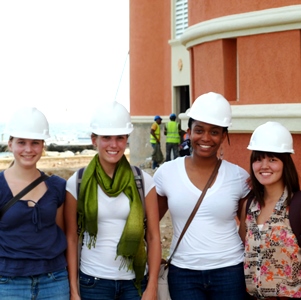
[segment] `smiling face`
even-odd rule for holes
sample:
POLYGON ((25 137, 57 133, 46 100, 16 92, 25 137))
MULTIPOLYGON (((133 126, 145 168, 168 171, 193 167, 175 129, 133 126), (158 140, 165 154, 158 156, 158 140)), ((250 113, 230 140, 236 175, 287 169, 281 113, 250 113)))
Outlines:
POLYGON ((191 145, 193 149, 193 154, 203 157, 209 157, 216 156, 219 148, 226 136, 226 133, 222 127, 210 124, 195 120, 191 125, 191 129, 187 130, 190 136, 191 141, 191 145))
POLYGON ((98 150, 99 158, 101 164, 104 168, 107 165, 116 165, 123 155, 127 146, 128 135, 119 135, 117 136, 96 136, 92 137, 92 141, 95 146, 96 146, 98 150))
POLYGON ((254 175, 261 185, 265 186, 269 186, 276 185, 280 184, 283 185, 283 181, 282 177, 283 173, 283 167, 284 165, 282 161, 278 158, 274 156, 269 157, 268 155, 261 157, 259 156, 252 164, 252 168, 254 175))
POLYGON ((11 137, 8 143, 8 146, 10 150, 13 154, 14 155, 15 163, 23 167, 28 168, 33 166, 35 167, 38 161, 42 155, 44 147, 44 141, 42 140, 35 140, 31 139, 17 138, 13 137, 12 139, 11 137))
POLYGON ((299 178, 297 170, 293 160, 290 153, 280 153, 263 151, 257 150, 253 150, 250 157, 250 174, 251 182, 256 199, 263 207, 265 204, 264 196, 267 189, 274 191, 278 190, 283 193, 284 187, 286 187, 290 199, 294 193, 300 190, 299 178))

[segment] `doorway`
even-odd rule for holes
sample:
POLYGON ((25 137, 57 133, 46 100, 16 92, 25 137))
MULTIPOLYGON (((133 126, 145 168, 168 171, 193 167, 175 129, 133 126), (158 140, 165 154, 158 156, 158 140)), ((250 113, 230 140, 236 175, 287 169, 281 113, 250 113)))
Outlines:
POLYGON ((176 110, 177 114, 181 113, 185 113, 188 108, 190 108, 190 96, 189 85, 184 85, 186 86, 176 86, 175 89, 175 94, 176 110))

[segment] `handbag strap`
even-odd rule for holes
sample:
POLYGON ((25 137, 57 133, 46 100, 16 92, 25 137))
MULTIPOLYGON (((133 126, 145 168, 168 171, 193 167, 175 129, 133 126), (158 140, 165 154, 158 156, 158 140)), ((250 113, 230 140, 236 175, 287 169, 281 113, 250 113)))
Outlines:
POLYGON ((42 175, 32 182, 16 195, 12 198, 4 205, 0 211, 0 220, 2 217, 9 208, 11 207, 20 199, 36 186, 43 181, 50 177, 49 176, 45 174, 42 174, 42 175))
POLYGON ((185 225, 183 229, 175 247, 167 262, 166 261, 165 269, 168 267, 171 261, 173 256, 179 245, 184 235, 192 221, 195 215, 201 204, 203 199, 205 196, 208 189, 211 185, 213 181, 217 174, 217 173, 222 161, 223 160, 219 159, 218 160, 213 171, 204 188, 198 200, 185 225))

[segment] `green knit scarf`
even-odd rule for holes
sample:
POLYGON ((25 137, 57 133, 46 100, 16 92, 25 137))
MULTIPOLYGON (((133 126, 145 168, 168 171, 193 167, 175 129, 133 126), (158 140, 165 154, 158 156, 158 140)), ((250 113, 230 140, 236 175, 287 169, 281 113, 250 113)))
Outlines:
POLYGON ((98 184, 106 194, 111 197, 116 197, 123 192, 129 200, 130 210, 125 226, 117 247, 116 259, 120 255, 122 259, 120 268, 126 268, 134 271, 136 278, 135 285, 141 295, 141 282, 144 276, 146 264, 146 252, 144 242, 144 228, 143 223, 144 215, 143 208, 138 191, 136 187, 134 176, 130 165, 124 155, 118 163, 112 179, 106 174, 101 165, 97 153, 91 161, 85 170, 81 182, 77 208, 78 214, 78 223, 81 237, 85 231, 89 234, 88 248, 95 247, 96 239, 98 230, 97 226, 98 208, 98 202, 97 189, 98 184))

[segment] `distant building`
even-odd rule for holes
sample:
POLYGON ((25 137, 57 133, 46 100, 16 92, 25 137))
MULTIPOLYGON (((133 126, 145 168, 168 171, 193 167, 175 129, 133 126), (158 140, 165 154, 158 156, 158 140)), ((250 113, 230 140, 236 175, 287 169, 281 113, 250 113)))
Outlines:
POLYGON ((198 1, 176 0, 165 1, 159 0, 130 0, 130 108, 135 128, 131 140, 130 150, 132 163, 143 161, 151 152, 151 146, 148 147, 149 128, 154 115, 158 114, 163 117, 162 123, 167 122, 169 113, 181 114, 183 130, 185 129, 187 118, 185 113, 195 98, 201 94, 211 91, 223 94, 230 102, 233 112, 233 125, 230 129, 231 147, 224 143, 225 158, 248 169, 249 152, 246 148, 252 131, 259 125, 269 120, 277 120, 287 127, 294 135, 295 161, 301 169, 301 141, 299 137, 301 130, 301 42, 300 38, 301 20, 301 1, 285 0, 250 1, 216 1, 208 0, 198 1))

